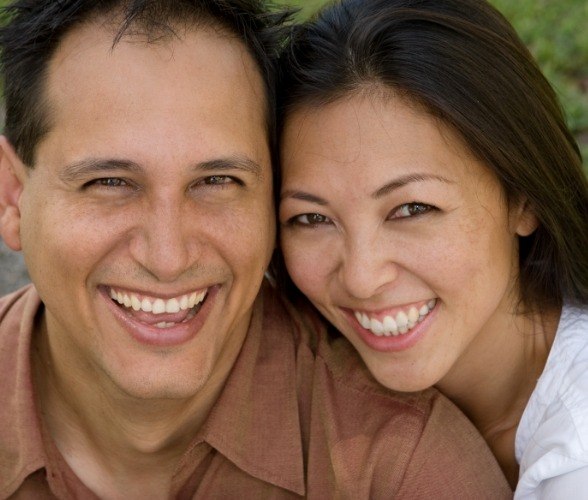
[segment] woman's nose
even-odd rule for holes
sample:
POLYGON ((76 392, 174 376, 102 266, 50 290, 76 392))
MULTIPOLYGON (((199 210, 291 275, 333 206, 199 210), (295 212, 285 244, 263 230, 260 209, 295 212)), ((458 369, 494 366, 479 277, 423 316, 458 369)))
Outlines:
POLYGON ((380 241, 376 238, 369 239, 363 238, 356 238, 345 247, 344 253, 340 266, 340 279, 348 294, 359 299, 367 299, 381 292, 388 285, 394 282, 398 275, 399 268, 393 257, 393 250, 387 242, 380 241))

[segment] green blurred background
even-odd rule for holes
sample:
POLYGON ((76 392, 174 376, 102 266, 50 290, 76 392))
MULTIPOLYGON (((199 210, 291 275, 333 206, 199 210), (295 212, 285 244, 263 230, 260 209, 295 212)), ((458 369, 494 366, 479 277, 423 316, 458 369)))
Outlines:
MULTIPOLYGON (((583 154, 585 171, 588 175, 588 0, 490 0, 511 22, 536 58, 540 66, 558 93, 570 127, 577 139, 583 154)), ((300 8, 298 19, 309 18, 326 0, 274 0, 276 4, 300 8)))

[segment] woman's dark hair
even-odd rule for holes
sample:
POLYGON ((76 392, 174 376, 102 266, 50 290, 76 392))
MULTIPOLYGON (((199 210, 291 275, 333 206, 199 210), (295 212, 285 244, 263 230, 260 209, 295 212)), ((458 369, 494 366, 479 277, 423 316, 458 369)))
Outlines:
POLYGON ((484 0, 344 0, 325 8, 311 21, 294 29, 288 46, 282 55, 278 102, 282 123, 293 111, 305 107, 320 107, 344 97, 363 92, 375 83, 416 104, 457 131, 474 155, 493 171, 502 185, 509 204, 526 199, 538 219, 539 227, 531 236, 519 238, 521 303, 532 309, 562 305, 562 301, 588 303, 588 182, 583 172, 580 152, 566 124, 555 94, 524 45, 506 19, 484 0))

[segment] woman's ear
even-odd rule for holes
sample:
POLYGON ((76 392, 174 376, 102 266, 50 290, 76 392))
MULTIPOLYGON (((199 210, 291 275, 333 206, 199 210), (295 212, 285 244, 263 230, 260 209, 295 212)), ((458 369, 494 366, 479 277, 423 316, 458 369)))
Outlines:
POLYGON ((523 237, 531 235, 537 228, 539 224, 536 216, 527 199, 523 197, 516 205, 511 213, 512 214, 513 228, 517 235, 523 237))
POLYGON ((24 178, 26 175, 26 168, 19 158, 11 144, 5 136, 0 136, 0 235, 7 246, 13 250, 17 251, 21 250, 20 229, 20 221, 21 217, 20 208, 20 199, 23 189, 24 178))

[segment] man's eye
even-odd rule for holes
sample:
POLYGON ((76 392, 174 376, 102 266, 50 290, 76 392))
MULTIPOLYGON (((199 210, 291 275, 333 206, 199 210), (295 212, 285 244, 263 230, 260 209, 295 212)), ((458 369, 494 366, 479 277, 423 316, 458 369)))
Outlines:
POLYGON ((84 187, 96 186, 101 187, 111 188, 126 187, 130 186, 128 182, 123 179, 119 178, 98 178, 100 179, 95 179, 85 184, 84 187))
POLYGON ((389 219, 398 219, 412 217, 422 215, 431 212, 437 208, 427 204, 416 202, 409 203, 405 204, 398 207, 390 214, 389 219))
POLYGON ((316 213, 307 213, 296 216, 292 218, 288 221, 290 225, 309 226, 316 226, 324 224, 330 224, 331 220, 327 217, 323 215, 316 213))
POLYGON ((215 176, 210 176, 203 179, 202 183, 206 185, 220 186, 235 183, 240 183, 236 179, 230 176, 220 175, 213 175, 215 176))

